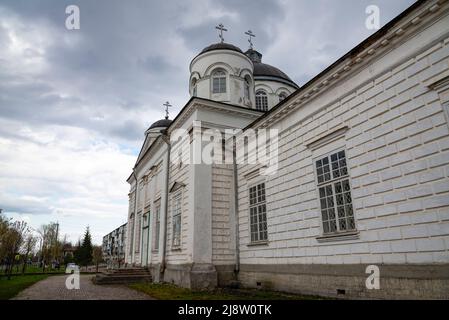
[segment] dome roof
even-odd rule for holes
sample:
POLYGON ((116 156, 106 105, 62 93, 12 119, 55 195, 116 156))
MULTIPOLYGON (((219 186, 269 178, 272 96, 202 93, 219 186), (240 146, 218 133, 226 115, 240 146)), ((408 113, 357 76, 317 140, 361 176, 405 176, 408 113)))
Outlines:
POLYGON ((291 83, 294 87, 297 87, 297 85, 283 72, 277 68, 273 66, 263 63, 256 63, 258 62, 252 64, 254 64, 254 77, 270 77, 279 78, 291 83))
POLYGON ((171 124, 172 120, 166 119, 162 119, 155 122, 150 126, 149 130, 154 128, 158 128, 162 127, 166 128, 167 127, 171 124))
POLYGON ((241 49, 231 44, 226 43, 222 42, 223 43, 217 43, 210 45, 203 49, 200 53, 201 54, 212 51, 217 50, 229 50, 239 52, 239 53, 243 53, 241 49))
POLYGON ((254 67, 253 74, 255 79, 259 78, 260 79, 277 81, 285 83, 296 88, 300 88, 292 81, 290 77, 283 72, 277 68, 268 64, 262 63, 262 54, 253 49, 249 49, 245 54, 252 60, 254 67))

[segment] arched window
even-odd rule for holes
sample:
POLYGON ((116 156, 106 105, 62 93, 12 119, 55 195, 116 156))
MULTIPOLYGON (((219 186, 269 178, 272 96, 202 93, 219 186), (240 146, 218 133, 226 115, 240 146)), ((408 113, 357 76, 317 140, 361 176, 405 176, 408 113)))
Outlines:
POLYGON ((197 96, 197 82, 196 78, 193 78, 192 81, 192 96, 195 97, 197 96))
POLYGON ((224 70, 221 69, 215 70, 212 75, 212 93, 226 93, 226 74, 224 70))
POLYGON ((257 110, 266 111, 268 110, 268 99, 267 94, 266 92, 262 90, 258 90, 256 93, 256 108, 257 110))
POLYGON ((250 98, 250 88, 251 80, 247 75, 244 80, 245 80, 244 87, 244 95, 245 99, 249 100, 250 98))
POLYGON ((288 94, 285 92, 281 92, 279 95, 279 102, 280 102, 287 98, 288 94))

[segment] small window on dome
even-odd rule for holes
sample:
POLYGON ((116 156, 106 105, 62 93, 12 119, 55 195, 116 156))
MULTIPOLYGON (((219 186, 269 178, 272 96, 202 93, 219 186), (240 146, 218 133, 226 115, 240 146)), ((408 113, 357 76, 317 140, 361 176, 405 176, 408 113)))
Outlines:
POLYGON ((288 94, 285 92, 281 92, 279 95, 279 102, 283 101, 284 100, 288 97, 288 94))
POLYGON ((221 69, 215 70, 212 75, 212 93, 226 93, 226 74, 224 70, 221 69))
POLYGON ((249 100, 250 98, 250 85, 251 81, 249 77, 248 76, 246 77, 245 78, 244 91, 244 95, 245 99, 249 100))
POLYGON ((192 84, 192 96, 195 97, 197 96, 197 82, 196 78, 193 78, 192 81, 191 86, 192 84))
POLYGON ((256 109, 262 111, 267 111, 268 109, 268 99, 266 91, 260 90, 256 92, 256 109))

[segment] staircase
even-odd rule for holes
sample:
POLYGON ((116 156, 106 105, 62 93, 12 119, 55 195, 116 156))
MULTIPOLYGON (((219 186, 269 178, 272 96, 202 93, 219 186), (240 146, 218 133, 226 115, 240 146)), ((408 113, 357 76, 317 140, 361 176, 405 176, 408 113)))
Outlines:
POLYGON ((98 274, 93 279, 94 283, 102 285, 103 284, 125 284, 147 282, 151 282, 152 278, 150 272, 146 268, 142 268, 134 267, 135 268, 130 268, 116 269, 108 270, 98 274))

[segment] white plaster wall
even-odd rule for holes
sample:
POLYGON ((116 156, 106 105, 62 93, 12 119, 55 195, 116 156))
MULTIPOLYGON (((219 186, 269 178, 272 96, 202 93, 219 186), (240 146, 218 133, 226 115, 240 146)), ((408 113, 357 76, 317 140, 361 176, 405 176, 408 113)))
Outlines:
POLYGON ((190 95, 193 95, 193 88, 191 85, 193 77, 197 79, 197 96, 208 99, 248 107, 254 106, 254 90, 253 69, 253 65, 249 58, 244 55, 244 54, 228 50, 215 50, 200 55, 193 60, 190 67, 191 74, 189 84, 190 95), (227 92, 222 94, 212 94, 211 74, 217 67, 225 70, 227 74, 227 92), (246 100, 244 97, 244 78, 247 74, 251 78, 250 99, 246 100))
MULTIPOLYGON (((162 190, 165 190, 165 178, 164 163, 167 151, 166 145, 162 144, 155 148, 154 152, 151 156, 147 155, 143 158, 136 169, 138 187, 137 198, 137 209, 134 208, 134 192, 129 199, 129 206, 128 223, 131 212, 135 212, 135 217, 140 217, 150 209, 150 237, 148 247, 148 263, 161 261, 160 252, 152 252, 153 243, 154 222, 153 224, 154 203, 158 200, 164 201, 165 196, 162 190), (147 183, 144 183, 143 176, 150 174, 147 183), (154 166, 158 167, 156 171, 150 171, 154 166)), ((136 247, 138 244, 141 248, 142 234, 142 230, 137 230, 139 224, 136 218, 134 224, 128 225, 126 263, 141 264, 142 248, 136 253, 136 247), (131 238, 131 228, 134 227, 134 239, 131 238), (131 241, 133 241, 133 250, 130 252, 131 241)), ((163 206, 161 206, 161 226, 163 222, 163 206)), ((136 184, 132 183, 131 188, 133 191, 136 184)), ((161 227, 161 239, 163 235, 163 231, 161 227)))
POLYGON ((270 109, 279 103, 279 94, 282 92, 286 92, 288 96, 297 89, 286 84, 274 81, 262 80, 257 80, 256 78, 255 85, 255 93, 260 89, 264 90, 267 94, 268 98, 268 109, 270 109))
POLYGON ((392 263, 449 263, 449 126, 438 95, 424 84, 426 80, 449 69, 449 44, 448 31, 449 19, 447 15, 400 44, 379 59, 371 62, 350 78, 344 79, 272 126, 281 132, 280 140, 279 171, 273 176, 266 177, 269 245, 250 248, 248 225, 248 182, 244 176, 253 169, 249 166, 239 166, 239 223, 241 263, 292 263, 315 264, 392 263), (315 239, 321 235, 321 220, 315 180, 312 151, 306 147, 307 144, 334 131, 343 125, 349 126, 343 140, 348 157, 356 222, 360 235, 359 239, 320 243, 315 239))

